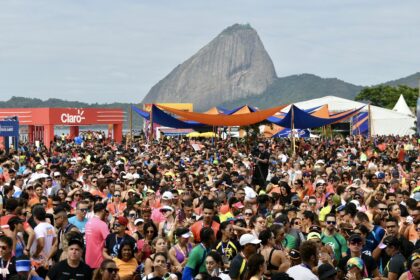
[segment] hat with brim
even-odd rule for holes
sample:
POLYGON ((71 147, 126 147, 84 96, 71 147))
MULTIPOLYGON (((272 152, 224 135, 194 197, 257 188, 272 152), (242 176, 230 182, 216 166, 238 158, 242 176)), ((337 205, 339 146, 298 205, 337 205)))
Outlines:
POLYGON ((248 244, 252 244, 256 245, 261 243, 261 240, 255 237, 254 235, 250 234, 243 234, 240 238, 239 242, 241 246, 244 246, 248 244))
POLYGON ((173 212, 175 210, 170 206, 166 205, 160 208, 162 209, 158 210, 161 212, 169 211, 173 212))
POLYGON ((134 223, 135 227, 136 226, 140 224, 144 223, 144 219, 140 218, 138 219, 136 219, 134 223))
POLYGON ((318 275, 320 280, 324 280, 328 279, 332 276, 337 274, 337 272, 336 270, 331 264, 327 263, 325 264, 323 264, 318 267, 318 275))

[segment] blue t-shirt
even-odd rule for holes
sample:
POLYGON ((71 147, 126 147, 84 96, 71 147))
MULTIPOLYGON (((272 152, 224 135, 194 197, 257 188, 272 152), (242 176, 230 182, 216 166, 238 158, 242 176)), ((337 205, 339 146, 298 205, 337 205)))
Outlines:
POLYGON ((380 243, 385 233, 385 231, 382 227, 375 225, 373 230, 369 232, 367 236, 366 235, 366 240, 365 245, 362 250, 363 253, 369 256, 371 256, 373 251, 380 243))
POLYGON ((83 219, 85 220, 81 221, 75 216, 72 217, 68 219, 69 223, 70 223, 77 227, 81 233, 85 233, 85 227, 88 220, 89 219, 85 218, 83 219))

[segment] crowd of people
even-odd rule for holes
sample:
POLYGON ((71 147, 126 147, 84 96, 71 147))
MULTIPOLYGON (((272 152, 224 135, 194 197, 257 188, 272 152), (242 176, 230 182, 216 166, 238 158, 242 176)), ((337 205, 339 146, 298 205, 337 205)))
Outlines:
POLYGON ((57 138, 49 148, 25 144, 7 154, 0 152, 0 279, 104 279, 183 280, 340 279, 356 280, 367 279, 420 279, 420 207, 420 162, 418 137, 389 136, 367 139, 355 136, 298 140, 293 148, 289 139, 257 139, 197 140, 168 138, 155 141, 142 139, 118 145, 107 138, 83 137, 83 143, 57 138))

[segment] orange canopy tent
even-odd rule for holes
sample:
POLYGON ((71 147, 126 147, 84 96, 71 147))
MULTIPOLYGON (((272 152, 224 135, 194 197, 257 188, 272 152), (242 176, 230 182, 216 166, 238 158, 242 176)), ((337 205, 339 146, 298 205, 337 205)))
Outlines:
POLYGON ((269 117, 282 110, 282 109, 288 105, 283 105, 272 108, 250 113, 237 114, 231 115, 215 115, 207 114, 192 112, 188 112, 167 107, 159 105, 158 107, 165 111, 173 114, 177 116, 181 117, 185 120, 189 121, 193 121, 211 126, 242 126, 249 125, 261 122, 265 120, 269 117))

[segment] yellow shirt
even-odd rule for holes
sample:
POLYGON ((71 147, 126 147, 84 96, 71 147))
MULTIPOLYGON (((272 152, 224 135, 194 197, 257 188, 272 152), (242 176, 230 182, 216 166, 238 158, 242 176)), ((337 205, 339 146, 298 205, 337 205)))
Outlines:
POLYGON ((121 260, 117 258, 114 260, 118 268, 120 269, 118 274, 121 278, 124 277, 131 275, 134 273, 138 265, 137 259, 133 258, 127 262, 121 260))

